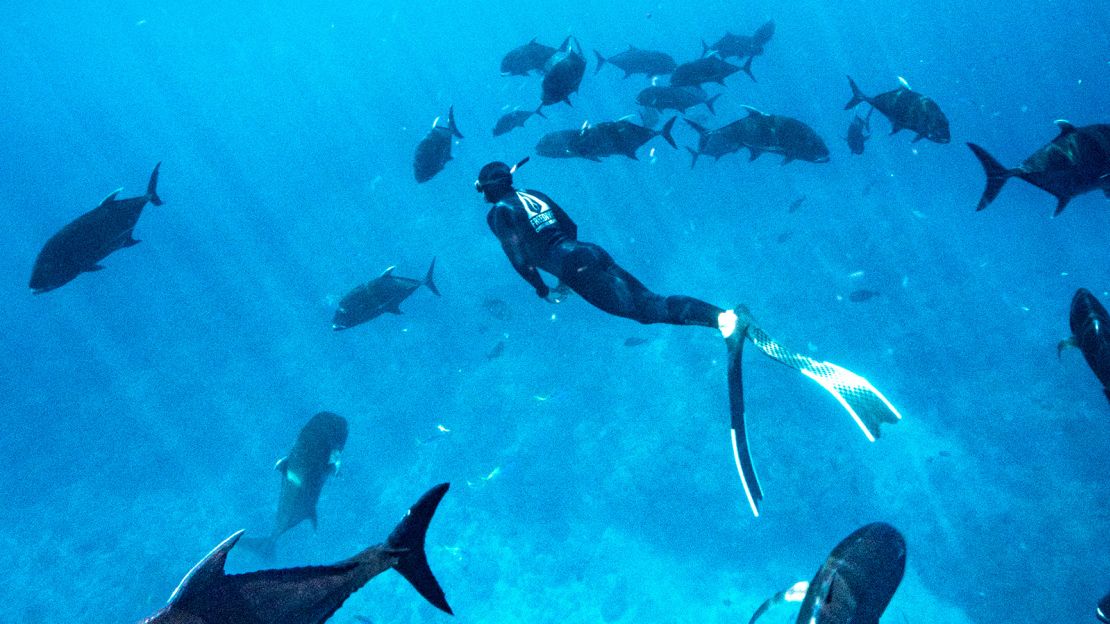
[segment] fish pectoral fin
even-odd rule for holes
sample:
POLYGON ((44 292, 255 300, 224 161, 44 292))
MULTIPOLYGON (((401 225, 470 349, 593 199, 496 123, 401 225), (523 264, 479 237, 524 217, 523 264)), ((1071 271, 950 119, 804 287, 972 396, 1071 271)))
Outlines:
POLYGON ((399 306, 399 302, 394 302, 386 307, 386 311, 393 314, 399 315, 403 314, 403 313, 399 306))
POLYGON ((130 237, 121 244, 121 248, 131 247, 138 244, 143 241, 139 239, 135 239, 130 237))
POLYGON ((1057 345, 1057 355, 1059 360, 1063 351, 1069 348, 1078 348, 1078 344, 1076 338, 1072 336, 1064 340, 1059 341, 1057 345))
POLYGON ((302 487, 303 482, 300 476, 294 472, 289 470, 285 470, 284 475, 286 480, 291 484, 296 487, 302 487))
POLYGON ((284 474, 287 468, 288 458, 286 457, 281 457, 275 464, 274 469, 279 472, 284 474))

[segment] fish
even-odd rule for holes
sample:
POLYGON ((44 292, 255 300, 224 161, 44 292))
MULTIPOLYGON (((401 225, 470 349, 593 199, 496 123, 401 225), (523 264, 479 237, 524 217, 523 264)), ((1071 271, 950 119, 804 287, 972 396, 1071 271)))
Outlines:
POLYGON ((441 296, 433 280, 435 260, 434 257, 423 280, 395 276, 391 274, 396 267, 390 266, 378 277, 365 284, 358 286, 342 298, 333 318, 332 327, 334 331, 345 330, 373 319, 387 312, 401 315, 400 304, 422 286, 427 286, 435 295, 441 296))
POLYGON ((877 623, 903 579, 906 560, 906 543, 901 533, 889 524, 878 522, 863 526, 837 544, 810 584, 797 619, 797 624, 819 623, 824 624, 877 623))
POLYGON ((1053 195, 1057 200, 1054 216, 1059 215, 1073 198, 1099 188, 1110 199, 1110 124, 1098 124, 1078 127, 1065 120, 1056 120, 1059 134, 1051 141, 1026 158, 1019 167, 1010 169, 1003 166, 980 146, 973 143, 967 145, 981 162, 987 177, 987 184, 976 210, 983 210, 995 199, 1008 179, 1019 178, 1053 195))
POLYGON ((663 137, 672 148, 678 148, 671 133, 677 117, 671 117, 659 131, 636 124, 626 119, 610 122, 603 122, 593 126, 585 126, 581 133, 580 145, 589 153, 599 157, 614 155, 623 155, 634 160, 638 160, 636 153, 639 148, 652 139, 658 136, 663 137))
POLYGON ((697 87, 687 87, 657 86, 653 85, 642 90, 637 94, 636 102, 643 106, 660 112, 668 109, 675 110, 683 114, 691 107, 704 104, 711 114, 715 114, 714 104, 721 94, 708 97, 705 91, 697 87))
POLYGON ((829 163, 829 151, 824 141, 811 127, 796 119, 780 115, 767 114, 745 105, 749 115, 737 123, 733 130, 736 134, 735 140, 750 150, 750 160, 754 160, 765 152, 780 154, 784 157, 782 164, 787 164, 795 160, 817 163, 829 163))
POLYGON ((354 556, 330 565, 266 570, 229 575, 224 572, 227 556, 242 537, 243 531, 237 531, 217 546, 188 572, 171 595, 166 606, 144 620, 144 624, 322 624, 331 618, 351 595, 376 576, 390 569, 396 570, 432 605, 449 614, 453 614, 442 589, 429 566, 425 552, 426 532, 438 505, 449 488, 449 484, 443 483, 432 488, 414 504, 382 544, 372 546, 354 556))
POLYGON ((1099 602, 1096 612, 1096 615, 1099 620, 1105 624, 1110 624, 1110 592, 1099 602))
POLYGON ((459 139, 464 138, 457 127, 453 113, 453 107, 449 107, 448 126, 439 126, 439 118, 433 121, 433 126, 417 146, 413 163, 415 179, 419 184, 428 181, 443 169, 448 161, 452 160, 451 149, 453 136, 459 139))
POLYGON ((775 31, 775 24, 772 19, 760 26, 751 36, 733 34, 728 32, 712 45, 708 45, 703 41, 703 56, 715 54, 725 59, 733 57, 739 58, 748 57, 747 72, 754 82, 755 78, 750 69, 750 60, 754 57, 763 54, 764 48, 773 36, 775 31))
POLYGON ((628 50, 614 55, 608 58, 604 57, 599 51, 595 50, 595 54, 597 61, 595 75, 600 72, 603 66, 607 63, 623 70, 625 79, 635 74, 643 74, 649 77, 669 74, 675 70, 677 64, 672 56, 662 52, 639 49, 630 45, 628 50))
POLYGON ((156 191, 161 161, 153 169, 144 195, 123 199, 116 199, 122 189, 118 189, 109 195, 95 208, 81 215, 50 237, 37 255, 28 285, 36 295, 56 289, 68 283, 83 273, 101 271, 104 267, 99 263, 115 251, 136 245, 141 241, 133 237, 133 231, 147 203, 160 207, 164 203, 156 191))
POLYGON ((512 312, 507 302, 498 298, 488 297, 482 300, 481 306, 491 317, 503 321, 509 321, 512 317, 512 312))
POLYGON ((626 347, 633 347, 640 346, 649 342, 649 340, 644 338, 636 337, 629 337, 622 343, 626 347))
POLYGON ((488 351, 485 355, 486 360, 491 360, 499 358, 504 352, 505 344, 504 340, 499 340, 490 351, 488 351))
POLYGON ((693 128, 699 135, 698 145, 696 149, 687 147, 687 151, 692 155, 691 168, 695 166, 699 156, 703 155, 712 157, 718 161, 722 156, 736 152, 743 148, 743 143, 739 140, 740 132, 737 126, 741 121, 735 121, 719 129, 711 130, 687 118, 683 118, 685 122, 693 128))
POLYGON ((866 117, 862 117, 855 115, 849 126, 845 140, 852 154, 859 155, 863 155, 866 141, 871 137, 869 121, 873 107, 866 117))
POLYGON ((507 113, 498 119, 493 130, 493 136, 500 136, 507 133, 516 128, 523 127, 526 121, 534 115, 537 115, 542 118, 546 118, 541 109, 537 109, 532 111, 515 110, 507 113))
POLYGON ((586 61, 581 52, 581 48, 574 37, 568 36, 555 54, 549 58, 545 67, 545 73, 542 83, 541 106, 564 102, 571 106, 569 96, 578 91, 585 72, 586 61))
POLYGON ((534 37, 531 41, 508 52, 503 58, 500 65, 501 75, 529 76, 532 71, 543 73, 548 60, 557 52, 556 48, 538 43, 534 37))
POLYGON ((862 93, 852 78, 848 76, 849 84, 852 91, 852 97, 844 107, 846 111, 865 101, 889 119, 892 125, 891 135, 905 129, 916 133, 913 143, 925 139, 942 144, 947 144, 950 140, 949 120, 935 101, 910 89, 903 83, 899 88, 870 97, 862 93))
POLYGON ((317 504, 322 488, 328 477, 339 472, 340 457, 348 436, 348 426, 345 418, 330 412, 320 412, 313 416, 301 430, 289 454, 277 461, 275 468, 282 476, 277 513, 270 536, 244 539, 242 544, 266 559, 273 559, 277 538, 305 520, 311 521, 314 531, 317 526, 317 504))
POLYGON ((1110 401, 1110 315, 1098 299, 1087 288, 1079 288, 1073 297, 1070 308, 1069 323, 1072 334, 1069 338, 1059 343, 1057 348, 1058 357, 1066 347, 1078 347, 1091 369, 1102 386, 1105 395, 1110 401))
POLYGON ((793 213, 797 211, 807 199, 807 195, 803 194, 791 203, 788 209, 788 213, 793 213))
POLYGON ((853 290, 848 296, 848 299, 852 302, 865 302, 882 293, 876 291, 865 289, 853 290))
POLYGON ((580 158, 600 162, 600 156, 590 153, 589 147, 582 142, 583 131, 579 129, 568 129, 555 131, 544 134, 536 144, 536 153, 541 156, 551 158, 580 158))
POLYGON ((670 83, 673 87, 698 86, 704 83, 713 82, 724 85, 724 79, 738 71, 744 71, 750 74, 751 58, 743 65, 739 67, 730 63, 715 55, 711 55, 679 65, 671 74, 670 83))

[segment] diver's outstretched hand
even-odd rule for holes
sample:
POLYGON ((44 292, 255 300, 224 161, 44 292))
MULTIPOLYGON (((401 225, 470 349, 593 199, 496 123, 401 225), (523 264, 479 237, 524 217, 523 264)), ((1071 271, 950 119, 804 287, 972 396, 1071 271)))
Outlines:
POLYGON ((559 304, 566 300, 573 292, 569 287, 560 281, 555 288, 549 290, 548 294, 543 298, 548 302, 554 304, 559 304))

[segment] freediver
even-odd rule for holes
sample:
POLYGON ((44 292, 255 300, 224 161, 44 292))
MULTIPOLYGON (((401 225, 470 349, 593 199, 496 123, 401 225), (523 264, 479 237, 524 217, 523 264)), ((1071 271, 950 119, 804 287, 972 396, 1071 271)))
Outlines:
POLYGON ((741 355, 745 337, 768 356, 814 380, 838 400, 872 442, 878 435, 881 422, 895 423, 902 417, 886 398, 864 378, 829 362, 820 362, 785 348, 759 328, 744 305, 730 311, 685 295, 662 296, 651 291, 621 266, 599 245, 578 240, 577 225, 563 209, 547 195, 535 190, 517 190, 513 184, 513 174, 530 159, 526 158, 511 167, 503 162, 491 162, 482 167, 474 186, 491 206, 486 219, 515 270, 533 287, 538 296, 552 303, 560 303, 570 289, 602 311, 646 324, 699 325, 719 329, 729 352, 728 379, 732 421, 732 450, 751 509, 757 517, 762 494, 747 445, 744 420, 741 355), (541 269, 559 278, 559 284, 552 290, 539 273, 541 269))

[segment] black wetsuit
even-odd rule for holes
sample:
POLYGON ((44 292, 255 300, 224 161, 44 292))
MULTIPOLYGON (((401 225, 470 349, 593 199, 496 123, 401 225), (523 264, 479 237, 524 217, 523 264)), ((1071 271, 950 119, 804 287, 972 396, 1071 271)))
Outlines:
POLYGON ((503 196, 488 212, 487 221, 517 272, 534 287, 539 296, 546 297, 549 290, 536 268, 542 269, 558 277, 560 281, 593 305, 609 313, 648 324, 655 323, 717 327, 717 318, 722 310, 705 302, 686 296, 662 296, 650 291, 638 280, 617 264, 607 252, 598 245, 577 241, 577 226, 557 203, 541 192, 530 190, 518 191, 514 189, 503 196))

